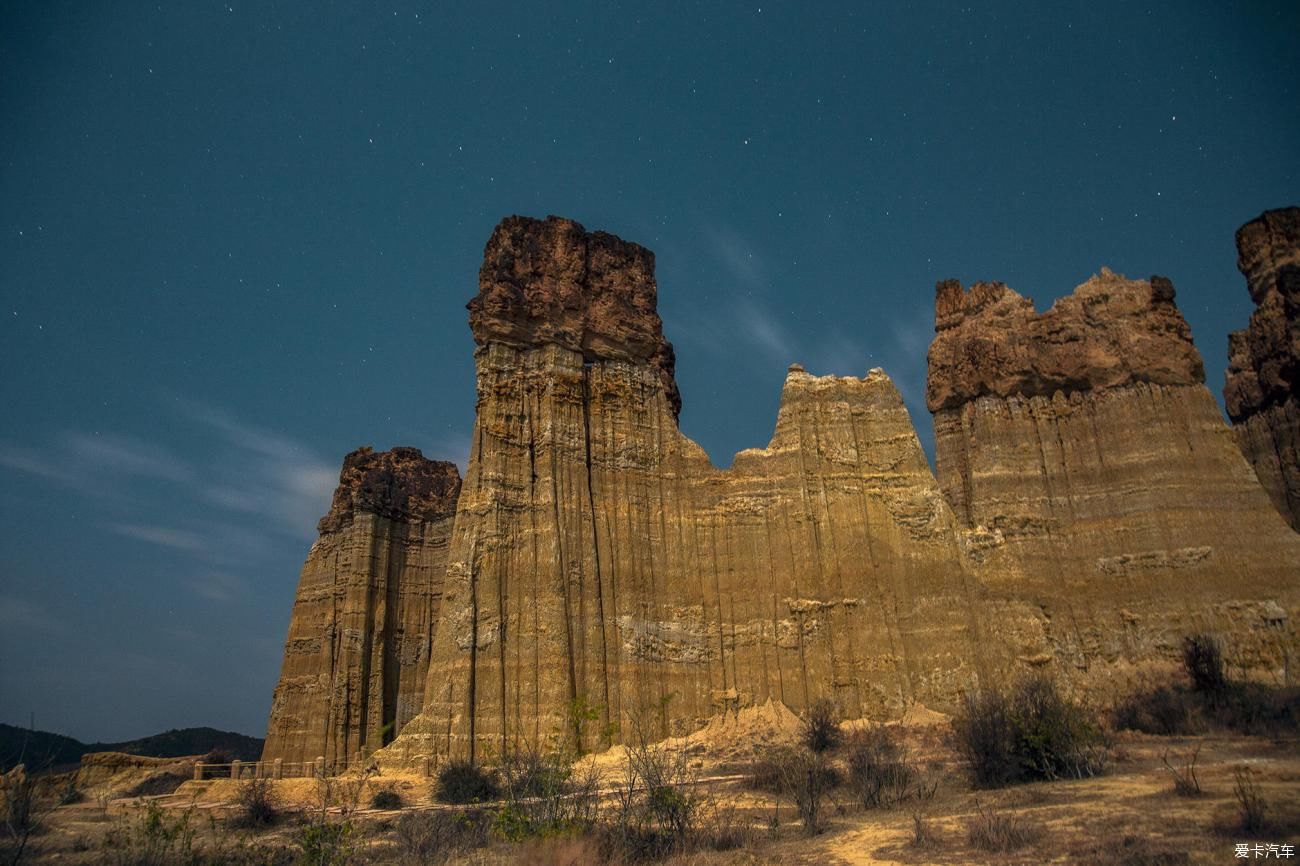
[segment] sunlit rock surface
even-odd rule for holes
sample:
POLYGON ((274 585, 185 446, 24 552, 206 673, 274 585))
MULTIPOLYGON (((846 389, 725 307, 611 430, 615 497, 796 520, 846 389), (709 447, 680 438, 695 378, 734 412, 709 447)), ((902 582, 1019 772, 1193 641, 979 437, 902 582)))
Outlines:
POLYGON ((1039 315, 1030 302, 1002 284, 938 284, 935 336, 929 355, 928 402, 934 414, 938 478, 971 545, 992 598, 1029 601, 1043 612, 1047 658, 1099 678, 1112 668, 1175 655, 1181 636, 1200 629, 1219 632, 1233 649, 1233 663, 1259 676, 1280 677, 1296 647, 1294 620, 1300 571, 1300 539, 1280 518, 1240 452, 1203 380, 1203 369, 1168 279, 1128 280, 1105 269, 1039 315))
POLYGON ((332 764, 377 749, 389 741, 423 705, 424 688, 460 480, 455 464, 426 460, 416 448, 398 448, 382 453, 364 447, 346 456, 330 512, 319 522, 319 535, 304 564, 292 613, 280 680, 275 690, 263 758, 299 762, 323 756, 332 764))
POLYGON ((932 476, 898 392, 881 370, 859 378, 815 377, 794 366, 786 379, 774 435, 767 448, 740 452, 730 470, 719 470, 676 428, 677 392, 662 347, 650 254, 637 246, 556 218, 540 221, 514 217, 502 222, 487 247, 479 297, 469 304, 477 349, 478 407, 470 463, 457 514, 423 712, 380 757, 399 764, 419 755, 460 755, 560 735, 593 749, 640 728, 656 735, 686 732, 720 711, 774 698, 797 710, 819 696, 832 696, 849 715, 896 716, 914 701, 949 707, 960 689, 974 683, 983 659, 980 619, 950 512, 932 476), (637 311, 634 318, 598 316, 597 308, 637 311), (502 272, 511 274, 506 302, 498 303, 502 272), (534 321, 546 309, 564 328, 534 321))
POLYGON ((726 711, 775 700, 797 711, 825 695, 848 717, 898 718, 907 713, 955 709, 963 691, 1040 668, 1102 698, 1115 695, 1149 667, 1176 661, 1184 635, 1207 630, 1224 637, 1234 671, 1280 681, 1295 654, 1300 539, 1276 512, 1203 383, 1203 367, 1168 279, 1131 280, 1104 270, 1044 313, 1002 284, 939 284, 927 395, 936 429, 938 481, 928 466, 897 390, 880 369, 855 377, 815 376, 792 364, 768 447, 744 451, 723 471, 678 430, 673 353, 657 313, 653 255, 637 245, 560 218, 507 217, 485 248, 479 294, 469 304, 479 391, 471 457, 462 490, 452 468, 403 453, 352 455, 303 575, 267 746, 268 756, 345 758, 363 750, 387 768, 455 756, 487 757, 523 742, 597 749, 628 737, 684 734, 726 711), (441 487, 403 481, 409 474, 441 479, 441 487))

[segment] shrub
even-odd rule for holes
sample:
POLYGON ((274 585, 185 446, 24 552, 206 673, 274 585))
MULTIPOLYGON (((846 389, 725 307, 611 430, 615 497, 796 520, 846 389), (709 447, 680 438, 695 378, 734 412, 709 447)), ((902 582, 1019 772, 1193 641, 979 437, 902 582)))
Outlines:
POLYGON ((1227 682, 1224 670, 1221 645, 1217 639, 1207 634, 1195 634, 1183 638, 1183 663, 1195 691, 1210 695, 1216 695, 1222 692, 1227 682))
POLYGON ((934 846, 938 840, 937 834, 928 820, 919 812, 914 812, 912 816, 913 821, 912 840, 913 846, 925 848, 934 846))
POLYGON ((837 746, 841 737, 838 715, 833 702, 830 698, 823 697, 814 701, 808 708, 803 718, 803 725, 801 733, 803 743, 807 749, 815 753, 828 752, 837 746))
POLYGON ((350 821, 335 822, 323 821, 313 821, 303 826, 299 831, 295 840, 300 850, 299 866, 342 866, 350 861, 354 853, 352 838, 355 829, 350 821))
POLYGON ((847 743, 847 783, 854 796, 864 808, 888 807, 911 799, 928 799, 933 796, 935 785, 924 782, 918 769, 909 759, 906 748, 897 742, 890 728, 874 727, 855 734, 847 743))
POLYGON ((188 810, 171 816, 155 802, 149 801, 128 817, 124 818, 108 831, 103 839, 102 862, 116 866, 166 866, 189 861, 194 855, 194 829, 191 823, 192 811, 188 810))
POLYGON ((6 855, 11 863, 17 864, 21 859, 30 836, 39 831, 44 820, 57 803, 57 798, 49 796, 41 777, 27 773, 24 764, 18 764, 6 773, 0 773, 0 829, 5 833, 5 840, 0 852, 6 855))
POLYGON ((752 759, 745 777, 744 783, 748 788, 773 794, 782 794, 782 777, 780 768, 777 761, 770 752, 757 753, 752 759))
POLYGON ((984 788, 1012 783, 1068 777, 1078 778, 1099 774, 1104 767, 1106 748, 1102 733, 1080 706, 1061 693, 1054 680, 1043 674, 1022 679, 1008 691, 989 689, 965 696, 963 706, 952 723, 959 749, 969 762, 976 784, 984 788))
POLYGON ((1081 707, 1061 693, 1054 680, 1044 676, 1034 676, 1021 681, 1012 694, 1013 720, 1017 727, 1017 750, 1026 779, 1084 778, 1096 775, 1102 771, 1106 755, 1100 729, 1089 719, 1081 707))
POLYGON ((1221 691, 1208 696, 1204 712, 1213 724, 1247 734, 1267 734, 1290 733, 1300 727, 1300 690, 1293 688, 1278 688, 1250 682, 1228 682, 1221 691))
POLYGON ((599 827, 600 847, 608 859, 631 861, 658 859, 674 852, 684 852, 696 841, 697 819, 704 799, 693 785, 695 778, 688 766, 684 751, 646 744, 644 740, 627 746, 627 765, 624 777, 615 789, 611 819, 599 827))
POLYGON ((467 760, 453 760, 442 767, 439 771, 434 795, 436 800, 442 803, 463 805, 494 800, 500 795, 496 776, 486 769, 467 760))
POLYGON ((501 796, 506 802, 493 824, 494 833, 505 840, 518 841, 529 836, 551 836, 587 828, 594 820, 600 778, 594 769, 576 770, 568 754, 556 752, 544 754, 536 748, 522 747, 505 753, 500 766, 501 796))
POLYGON ((489 818, 483 810, 469 810, 454 813, 443 811, 405 813, 396 821, 394 829, 400 861, 404 863, 419 864, 441 863, 449 856, 485 846, 488 841, 489 818))
POLYGON ((776 759, 781 776, 783 793, 790 798, 806 831, 811 834, 820 831, 822 802, 828 793, 839 784, 839 776, 824 754, 801 748, 783 750, 776 759))
POLYGON ((273 785, 269 779, 253 779, 239 784, 235 799, 237 810, 233 822, 236 826, 251 828, 267 826, 275 822, 279 814, 278 804, 273 785))
POLYGON ((959 749, 969 763, 977 786, 993 787, 1018 778, 1021 770, 1016 751, 1016 738, 1008 698, 1002 691, 986 690, 964 695, 962 706, 952 722, 959 749))
POLYGON ((401 795, 395 790, 391 788, 384 788, 375 792, 371 799, 370 805, 372 809, 381 810, 397 810, 402 808, 404 804, 401 795))
POLYGON ((990 852, 1005 852, 1019 849, 1035 841, 1041 834, 1041 828, 1024 822, 1010 815, 983 810, 977 803, 975 816, 967 823, 968 841, 974 847, 980 850, 990 852))
POLYGON ((1192 733, 1195 729, 1191 705, 1186 694, 1182 690, 1162 685, 1150 691, 1135 693, 1120 701, 1114 709, 1112 721, 1116 730, 1133 730, 1145 733, 1165 736, 1192 733))
POLYGON ((712 801, 700 810, 699 825, 696 835, 696 847, 714 851, 727 851, 741 849, 750 845, 754 838, 753 829, 749 822, 733 803, 725 806, 712 801))
POLYGON ((1260 832, 1265 826, 1266 803, 1248 767, 1239 767, 1234 772, 1234 784, 1233 791, 1238 807, 1238 828, 1244 832, 1260 832))
POLYGON ((1202 790, 1196 772, 1196 764, 1199 756, 1200 746, 1198 745, 1188 758, 1182 762, 1181 768, 1174 767, 1168 760, 1168 749, 1161 758, 1165 768, 1173 777, 1174 792, 1178 795, 1188 797, 1202 795, 1202 790))
POLYGON ((1270 735, 1292 732, 1300 725, 1300 689, 1272 687, 1258 683, 1228 680, 1225 675, 1220 644, 1208 635, 1193 635, 1183 639, 1184 661, 1191 685, 1162 686, 1130 695, 1115 706, 1112 717, 1113 726, 1119 730, 1129 729, 1157 735, 1193 734, 1207 727, 1232 730, 1247 734, 1270 735))

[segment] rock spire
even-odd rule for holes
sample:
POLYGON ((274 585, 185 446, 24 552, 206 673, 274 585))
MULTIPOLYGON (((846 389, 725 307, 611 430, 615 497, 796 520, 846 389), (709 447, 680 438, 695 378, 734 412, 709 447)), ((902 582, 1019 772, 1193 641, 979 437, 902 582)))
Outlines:
POLYGON ((1294 529, 1300 530, 1300 207, 1268 211, 1244 225, 1237 231, 1238 268, 1246 278, 1248 291, 1256 306, 1247 328, 1229 335, 1229 361, 1224 388, 1225 403, 1242 450, 1277 507, 1294 529))
POLYGON ((323 755, 332 765, 368 753, 388 743, 423 704, 425 680, 445 569, 447 547, 461 481, 455 464, 425 459, 416 448, 396 448, 382 453, 366 447, 346 455, 331 508, 319 523, 319 535, 304 564, 290 621, 281 675, 274 694, 263 760, 310 761, 323 755))

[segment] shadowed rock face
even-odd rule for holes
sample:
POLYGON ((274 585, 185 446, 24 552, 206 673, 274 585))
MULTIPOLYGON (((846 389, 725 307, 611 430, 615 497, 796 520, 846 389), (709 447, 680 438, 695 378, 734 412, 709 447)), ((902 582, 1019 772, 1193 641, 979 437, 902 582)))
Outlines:
POLYGON ((1138 659, 1173 653, 1179 636, 1204 627, 1228 632, 1242 666, 1265 674, 1283 669, 1283 644, 1295 645, 1294 626, 1286 624, 1296 605, 1300 539, 1281 522, 1236 446, 1203 380, 1202 366, 1167 279, 1129 280, 1104 270, 1042 314, 1002 284, 979 284, 964 292, 956 282, 939 283, 927 395, 934 415, 938 480, 982 563, 979 573, 994 595, 1029 599, 1041 606, 1049 622, 1048 640, 1056 657, 1085 667, 1127 656, 1138 659))
POLYGON ((1242 450, 1277 507, 1293 528, 1300 530, 1300 208, 1294 207, 1266 212, 1237 230, 1238 268, 1246 278, 1250 295, 1256 306, 1248 327, 1229 335, 1229 363, 1224 386, 1225 403, 1242 450))
POLYGON ((423 705, 424 686, 460 481, 455 464, 426 460, 416 448, 398 448, 382 453, 365 447, 346 455, 330 511, 319 523, 320 534, 303 567, 290 623, 281 676, 274 695, 263 759, 296 762, 323 756, 332 763, 353 758, 357 751, 371 752, 390 740, 423 705))

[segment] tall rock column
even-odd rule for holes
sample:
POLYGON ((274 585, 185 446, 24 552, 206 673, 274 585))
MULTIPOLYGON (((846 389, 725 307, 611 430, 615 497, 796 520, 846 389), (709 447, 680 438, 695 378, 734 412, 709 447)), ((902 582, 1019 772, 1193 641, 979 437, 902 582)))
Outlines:
POLYGON ((448 545, 461 481, 455 464, 426 460, 416 448, 397 448, 383 453, 365 447, 346 455, 330 511, 319 521, 319 534, 303 568, 291 617, 280 680, 274 694, 263 759, 296 762, 323 756, 331 763, 350 759, 359 751, 369 753, 387 744, 422 706, 429 655, 436 625, 448 545))
POLYGON ((1256 308, 1247 328, 1229 335, 1229 362, 1224 389, 1225 404, 1242 451, 1278 509, 1294 529, 1300 531, 1300 207, 1268 211, 1243 226, 1237 231, 1238 265, 1256 308))
POLYGON ((379 757, 397 766, 425 756, 498 754, 523 740, 537 744, 556 738, 587 750, 630 738, 686 733, 717 714, 773 698, 797 710, 826 695, 852 716, 896 717, 915 701, 948 709, 995 651, 983 645, 975 587, 958 549, 953 518, 928 467, 897 389, 880 370, 860 378, 816 377, 794 366, 785 380, 775 433, 766 448, 742 451, 728 471, 715 468, 700 448, 678 430, 674 357, 658 318, 652 253, 637 245, 565 220, 510 217, 497 227, 485 250, 478 296, 468 305, 476 350, 478 401, 472 453, 455 525, 423 711, 379 757))
POLYGON ((1203 367, 1167 279, 1130 280, 1104 269, 1040 315, 1029 301, 1000 283, 979 283, 967 290, 953 280, 937 285, 935 337, 930 349, 927 401, 934 415, 938 479, 958 518, 972 534, 988 539, 996 567, 980 572, 992 592, 1042 605, 1055 655, 1084 669, 1137 660, 1175 656, 1181 636, 1204 628, 1230 634, 1236 662, 1260 675, 1282 676, 1295 649, 1300 540, 1279 517, 1245 461, 1203 380, 1203 367))

